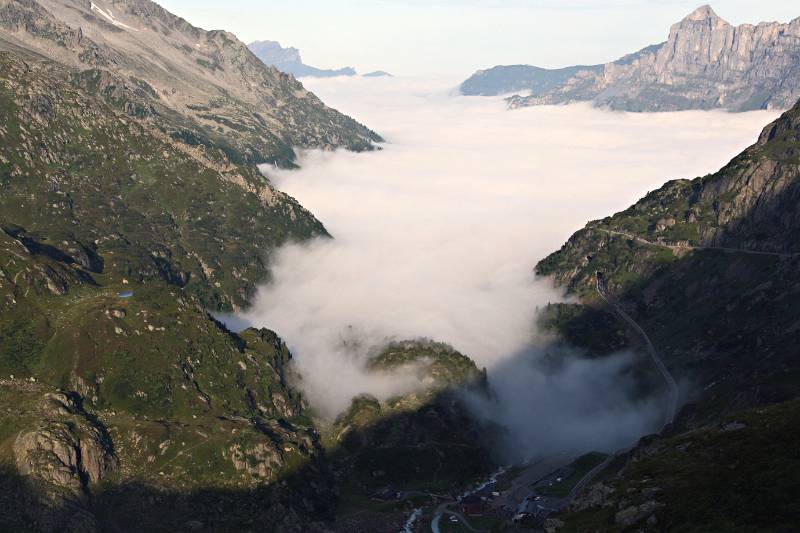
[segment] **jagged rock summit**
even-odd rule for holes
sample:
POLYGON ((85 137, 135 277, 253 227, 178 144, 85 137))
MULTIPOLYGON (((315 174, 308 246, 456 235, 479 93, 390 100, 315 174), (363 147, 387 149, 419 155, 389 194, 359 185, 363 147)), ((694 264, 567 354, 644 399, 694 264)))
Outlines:
POLYGON ((710 5, 706 4, 698 8, 687 16, 684 20, 698 21, 702 20, 721 21, 719 17, 710 5))
POLYGON ((705 4, 672 26, 667 42, 648 47, 610 63, 552 70, 526 66, 501 66, 479 72, 461 85, 461 93, 469 95, 497 95, 512 92, 528 91, 526 95, 515 95, 508 99, 511 108, 585 101, 592 101, 598 106, 637 112, 670 111, 693 109, 725 109, 736 111, 759 109, 789 109, 800 97, 800 17, 788 23, 771 22, 733 26, 718 16, 711 6, 705 4))
POLYGON ((285 48, 275 41, 264 40, 250 43, 247 47, 265 64, 275 68, 282 72, 298 77, 322 77, 355 76, 357 73, 355 69, 348 67, 337 69, 321 69, 304 64, 299 49, 292 47, 285 48))

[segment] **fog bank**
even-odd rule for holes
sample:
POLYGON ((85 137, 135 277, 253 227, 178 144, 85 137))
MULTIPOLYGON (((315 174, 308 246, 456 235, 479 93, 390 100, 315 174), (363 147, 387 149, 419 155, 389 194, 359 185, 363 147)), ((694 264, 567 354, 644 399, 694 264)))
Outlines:
POLYGON ((272 264, 274 282, 260 289, 255 305, 244 316, 253 323, 277 330, 294 353, 307 396, 320 414, 331 417, 345 408, 354 395, 367 392, 383 398, 414 387, 412 378, 392 380, 364 375, 352 340, 369 345, 386 339, 426 337, 446 342, 488 368, 494 384, 501 383, 504 410, 495 414, 509 423, 530 405, 544 406, 537 426, 551 433, 544 441, 540 429, 524 435, 530 446, 558 446, 563 440, 602 434, 607 445, 635 436, 649 420, 651 405, 634 406, 620 397, 626 388, 613 389, 626 355, 600 363, 569 363, 558 376, 543 376, 532 366, 523 366, 515 373, 513 363, 539 343, 534 327, 535 308, 563 298, 547 281, 533 279, 535 262, 556 249, 588 221, 623 209, 669 179, 691 177, 715 171, 743 148, 755 141, 760 130, 776 113, 689 112, 662 114, 631 114, 601 111, 586 105, 530 108, 507 112, 501 100, 452 96, 450 80, 418 81, 391 78, 304 80, 324 101, 376 129, 389 141, 381 151, 361 154, 309 152, 302 155, 300 171, 266 171, 272 180, 321 219, 335 239, 284 247, 272 264), (592 402, 592 397, 606 390, 609 404, 592 402))

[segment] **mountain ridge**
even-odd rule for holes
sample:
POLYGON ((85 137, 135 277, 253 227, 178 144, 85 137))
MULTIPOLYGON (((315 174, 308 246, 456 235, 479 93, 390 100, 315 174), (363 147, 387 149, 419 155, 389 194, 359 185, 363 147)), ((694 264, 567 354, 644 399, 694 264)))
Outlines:
POLYGON ((269 257, 283 243, 329 236, 322 224, 293 198, 277 190, 256 166, 258 162, 293 167, 296 148, 370 150, 380 138, 374 132, 326 106, 293 78, 263 65, 230 32, 204 32, 148 0, 0 0, 0 361, 0 500, 17 497, 25 503, 0 517, 0 529, 17 531, 192 530, 236 531, 257 520, 287 531, 307 530, 299 525, 327 517, 336 498, 309 408, 296 389, 289 351, 277 334, 265 329, 231 333, 207 312, 238 309, 249 303, 259 283, 269 278, 269 257))
POLYGON ((159 115, 158 124, 167 134, 181 137, 193 144, 224 147, 229 157, 243 161, 290 165, 294 158, 294 147, 331 149, 341 147, 357 150, 371 149, 380 136, 351 119, 326 107, 297 81, 263 65, 234 35, 223 31, 203 31, 148 0, 122 0, 87 2, 76 0, 45 0, 29 2, 3 0, 0 10, 0 45, 26 49, 80 71, 97 70, 109 73, 100 89, 134 101, 145 115, 159 115), (119 88, 130 84, 135 90, 122 95, 119 88), (114 17, 117 25, 110 23, 101 12, 114 17))
POLYGON ((709 5, 697 9, 671 27, 668 40, 606 64, 560 69, 543 69, 528 66, 496 67, 487 71, 479 71, 460 86, 463 95, 495 95, 526 90, 530 91, 530 95, 515 95, 508 99, 509 108, 591 101, 597 106, 637 112, 672 111, 692 109, 726 109, 734 111, 745 111, 755 109, 789 109, 800 97, 800 40, 800 17, 786 23, 745 24, 735 27, 720 18, 709 5))

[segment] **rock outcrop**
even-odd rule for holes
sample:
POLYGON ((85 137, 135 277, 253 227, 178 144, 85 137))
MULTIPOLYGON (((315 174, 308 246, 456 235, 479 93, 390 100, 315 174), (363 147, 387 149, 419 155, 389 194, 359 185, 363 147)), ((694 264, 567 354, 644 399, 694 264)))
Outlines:
POLYGON ((715 424, 675 435, 652 437, 640 445, 649 448, 646 454, 637 448, 618 457, 617 466, 606 472, 604 481, 587 488, 558 518, 563 521, 564 531, 634 531, 646 533, 664 531, 792 531, 797 520, 798 510, 779 502, 796 497, 800 491, 794 482, 799 471, 794 458, 798 439, 790 429, 798 422, 800 404, 796 401, 742 412, 737 415, 758 426, 745 428, 734 438, 715 424))
POLYGON ((69 497, 79 499, 88 495, 90 486, 98 483, 115 468, 117 461, 111 439, 106 428, 84 410, 77 396, 60 392, 44 394, 39 409, 41 420, 35 427, 21 431, 14 442, 13 449, 18 471, 23 475, 35 478, 45 483, 53 492, 65 494, 69 497))
POLYGON ((463 94, 498 94, 527 90, 530 94, 513 96, 508 100, 510 108, 584 101, 591 101, 600 106, 629 111, 642 112, 721 108, 736 111, 759 109, 789 109, 800 97, 800 17, 788 23, 765 23, 733 26, 717 16, 710 6, 703 6, 672 26, 668 40, 607 64, 554 70, 523 66, 501 67, 477 73, 462 85, 463 94))

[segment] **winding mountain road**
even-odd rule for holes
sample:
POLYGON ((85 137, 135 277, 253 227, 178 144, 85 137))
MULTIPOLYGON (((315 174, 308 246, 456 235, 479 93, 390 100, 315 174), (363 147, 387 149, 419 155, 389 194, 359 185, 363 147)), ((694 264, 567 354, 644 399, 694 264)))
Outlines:
POLYGON ((621 236, 642 244, 655 247, 667 248, 675 252, 682 253, 682 252, 698 250, 713 250, 731 253, 739 253, 751 255, 773 256, 785 259, 797 257, 800 257, 800 253, 785 253, 761 251, 726 247, 702 246, 683 245, 649 241, 639 236, 620 231, 597 228, 597 230, 607 234, 621 236))
MULTIPOLYGON (((664 363, 647 334, 621 307, 608 292, 605 282, 598 272, 597 281, 597 291, 604 300, 615 309, 618 315, 634 328, 644 340, 649 354, 668 387, 670 392, 670 398, 666 418, 666 425, 673 421, 677 411, 679 395, 677 384, 664 363)), ((598 231, 612 235, 624 237, 643 245, 670 249, 678 255, 689 251, 706 250, 714 250, 729 253, 735 253, 764 256, 770 256, 785 259, 800 257, 800 253, 783 253, 752 250, 724 247, 706 246, 694 246, 686 244, 672 244, 661 242, 652 242, 642 237, 621 231, 597 228, 598 231)))
POLYGON ((665 425, 672 423, 677 412, 679 397, 678 385, 664 363, 647 334, 630 315, 627 314, 608 292, 608 290, 601 273, 597 273, 597 291, 603 300, 613 307, 617 314, 621 317, 637 331, 644 341, 650 356, 668 387, 670 396, 665 419, 665 425))
POLYGON ((457 517, 465 528, 474 533, 486 533, 486 530, 476 529, 471 526, 471 525, 463 515, 457 512, 448 509, 444 509, 440 511, 438 509, 431 524, 431 529, 433 533, 440 533, 439 523, 443 515, 448 514, 457 517))
POLYGON ((562 500, 557 507, 559 509, 566 507, 577 495, 581 490, 585 487, 617 457, 617 454, 612 454, 601 463, 588 472, 573 488, 570 492, 569 495, 562 500))

